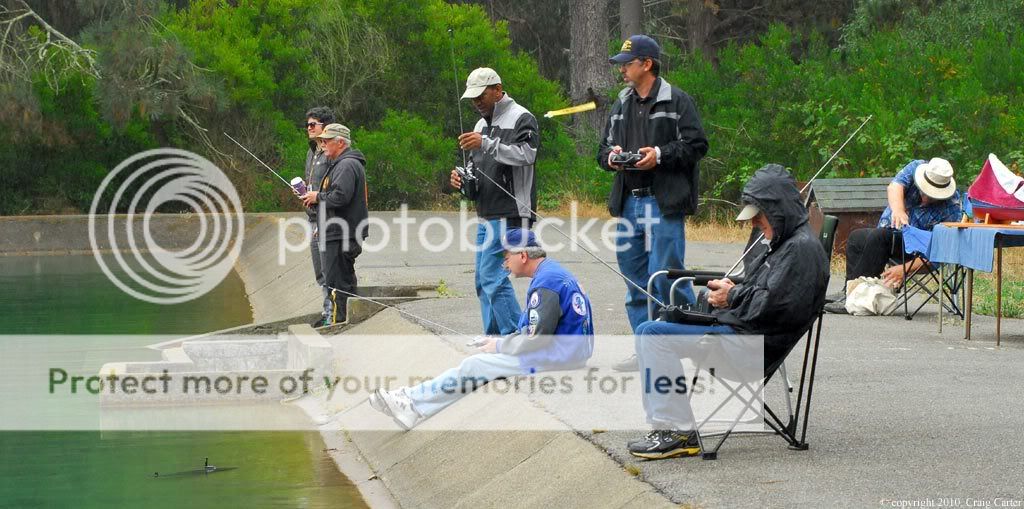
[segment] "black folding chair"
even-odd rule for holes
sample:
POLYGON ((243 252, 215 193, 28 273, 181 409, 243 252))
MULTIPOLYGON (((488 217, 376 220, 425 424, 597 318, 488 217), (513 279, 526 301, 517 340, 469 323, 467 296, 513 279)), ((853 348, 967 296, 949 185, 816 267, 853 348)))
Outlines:
MULTIPOLYGON (((781 436, 793 450, 808 450, 806 435, 817 364, 824 310, 823 304, 811 322, 787 334, 765 336, 764 341, 765 360, 763 378, 758 381, 749 380, 735 381, 715 379, 731 392, 730 396, 739 399, 744 405, 744 410, 730 420, 726 431, 715 433, 699 433, 701 426, 708 423, 727 403, 722 403, 697 425, 703 460, 715 460, 719 450, 731 434, 776 434, 781 436), (734 431, 746 409, 751 408, 754 401, 741 395, 740 390, 756 391, 757 385, 765 386, 776 373, 780 373, 787 413, 785 421, 765 402, 763 406, 764 422, 772 429, 764 431, 734 431), (785 360, 802 338, 806 338, 795 407, 791 403, 794 388, 786 373, 785 360), (703 438, 721 436, 712 449, 704 447, 703 438)), ((699 286, 705 286, 709 280, 725 277, 724 273, 709 271, 666 270, 654 273, 648 283, 648 288, 653 289, 654 278, 665 277, 673 281, 672 291, 683 281, 690 281, 699 286)), ((838 217, 825 215, 819 237, 827 257, 831 261, 838 217)), ((702 292, 695 307, 697 312, 709 312, 705 292, 702 292)), ((742 277, 730 275, 729 278, 738 284, 742 282, 742 277)), ((692 379, 697 380, 700 369, 699 365, 692 379)), ((653 315, 653 305, 649 299, 649 312, 653 315)), ((707 335, 704 340, 712 341, 715 335, 707 335)), ((675 303, 670 295, 670 307, 675 303)), ((716 377, 712 371, 709 376, 716 377)), ((824 305, 824 294, 821 299, 824 305)))
MULTIPOLYGON (((924 253, 917 252, 907 253, 905 247, 900 249, 899 255, 890 258, 889 265, 893 266, 901 264, 905 268, 911 269, 905 275, 902 283, 895 289, 897 298, 882 314, 891 315, 902 305, 905 320, 912 320, 923 307, 930 302, 938 302, 940 306, 940 317, 943 311, 953 314, 961 319, 964 318, 964 296, 963 288, 967 273, 961 266, 953 264, 940 264, 929 261, 924 253), (923 297, 917 307, 910 311, 910 300, 919 295, 923 297), (913 263, 919 259, 921 264, 913 269, 913 263)), ((905 246, 901 231, 893 229, 893 246, 905 246)))

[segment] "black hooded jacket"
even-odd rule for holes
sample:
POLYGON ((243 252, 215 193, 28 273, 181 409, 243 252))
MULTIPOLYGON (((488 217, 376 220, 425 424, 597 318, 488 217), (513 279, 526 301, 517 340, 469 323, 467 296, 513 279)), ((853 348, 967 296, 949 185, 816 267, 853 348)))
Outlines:
POLYGON ((773 230, 773 236, 766 251, 745 268, 744 282, 735 286, 728 293, 728 307, 714 311, 719 322, 730 325, 742 333, 773 335, 798 333, 806 328, 816 316, 824 301, 829 272, 829 263, 818 237, 809 226, 807 212, 802 203, 793 177, 782 166, 771 164, 758 170, 743 188, 743 203, 753 204, 765 213, 773 230))
POLYGON ((324 239, 329 241, 338 240, 353 240, 360 244, 366 237, 368 212, 366 190, 365 158, 361 152, 355 149, 348 148, 334 160, 327 159, 326 155, 322 156, 323 176, 319 184, 318 205, 318 220, 322 218, 327 225, 324 239))

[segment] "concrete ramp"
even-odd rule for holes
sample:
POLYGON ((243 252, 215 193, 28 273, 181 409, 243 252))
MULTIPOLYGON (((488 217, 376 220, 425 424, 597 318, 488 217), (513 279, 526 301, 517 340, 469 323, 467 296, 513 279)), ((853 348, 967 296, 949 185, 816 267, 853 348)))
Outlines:
MULTIPOLYGON (((339 466, 358 484, 366 480, 345 463, 355 456, 365 471, 382 481, 398 505, 410 507, 675 507, 672 503, 647 484, 639 481, 606 454, 529 400, 525 395, 478 392, 468 395, 411 431, 402 431, 387 417, 369 407, 365 392, 354 394, 338 390, 328 404, 337 417, 321 431, 339 466), (509 426, 522 424, 523 431, 508 431, 509 426), (458 430, 468 423, 480 431, 458 430)), ((459 363, 468 353, 410 322, 393 310, 385 310, 342 334, 327 338, 335 351, 336 365, 342 374, 356 378, 371 377, 370 373, 392 373, 401 380, 408 374, 438 373, 459 363), (369 334, 382 335, 380 343, 367 340, 369 334)))

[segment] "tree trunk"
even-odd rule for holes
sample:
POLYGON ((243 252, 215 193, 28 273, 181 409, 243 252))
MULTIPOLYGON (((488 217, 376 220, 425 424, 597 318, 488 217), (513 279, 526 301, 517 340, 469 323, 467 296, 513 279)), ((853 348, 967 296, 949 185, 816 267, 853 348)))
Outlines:
POLYGON ((627 39, 631 36, 643 33, 642 23, 643 11, 643 0, 619 0, 619 6, 621 37, 623 40, 627 39))
POLYGON ((709 61, 714 59, 714 49, 710 40, 714 30, 716 22, 715 14, 719 6, 711 0, 688 0, 687 11, 687 29, 688 49, 691 54, 702 53, 709 61))
POLYGON ((594 96, 600 99, 596 111, 575 114, 574 123, 578 136, 596 136, 603 127, 607 113, 607 106, 602 104, 608 90, 613 84, 613 73, 608 61, 608 19, 606 15, 608 0, 577 0, 574 5, 570 22, 570 97, 573 105, 588 102, 594 96))

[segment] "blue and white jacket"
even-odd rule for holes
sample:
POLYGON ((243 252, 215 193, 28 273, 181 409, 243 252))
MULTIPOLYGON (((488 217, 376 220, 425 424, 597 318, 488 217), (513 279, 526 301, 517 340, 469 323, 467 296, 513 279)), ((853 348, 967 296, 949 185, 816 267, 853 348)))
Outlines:
POLYGON ((594 331, 591 305, 589 299, 574 276, 554 260, 544 259, 539 266, 527 291, 527 305, 518 324, 519 332, 499 340, 497 345, 498 353, 519 356, 521 368, 527 373, 549 370, 578 368, 583 366, 593 353, 594 331))

